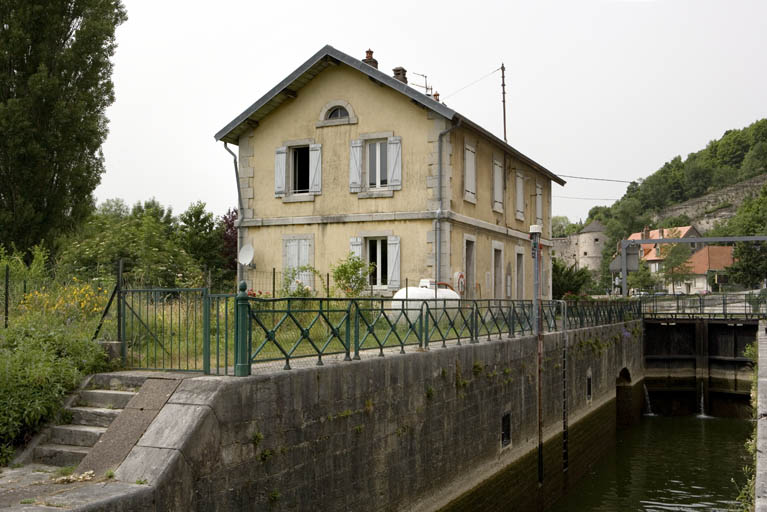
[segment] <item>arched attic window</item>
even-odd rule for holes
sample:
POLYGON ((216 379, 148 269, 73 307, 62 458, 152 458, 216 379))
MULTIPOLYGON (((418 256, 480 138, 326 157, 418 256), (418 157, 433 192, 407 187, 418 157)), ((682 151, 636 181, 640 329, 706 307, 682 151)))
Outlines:
POLYGON ((323 107, 320 113, 319 119, 316 124, 317 127, 333 126, 349 124, 356 124, 357 120, 353 108, 347 101, 341 100, 332 100, 323 107))
POLYGON ((326 115, 326 120, 338 119, 347 118, 349 117, 348 111, 342 106, 336 106, 331 108, 326 115))

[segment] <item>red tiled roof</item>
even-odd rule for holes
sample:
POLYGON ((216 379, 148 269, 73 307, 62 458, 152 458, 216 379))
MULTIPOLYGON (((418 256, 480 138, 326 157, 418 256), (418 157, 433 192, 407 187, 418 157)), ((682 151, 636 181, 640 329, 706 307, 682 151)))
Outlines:
POLYGON ((709 270, 722 270, 733 264, 733 246, 706 246, 693 254, 688 260, 691 264, 692 269, 692 273, 704 275, 709 270))
MULTIPOLYGON (((696 231, 692 225, 686 226, 667 228, 663 229, 664 234, 662 238, 684 238, 698 233, 696 231)), ((648 261, 662 261, 664 258, 660 255, 656 255, 655 248, 658 244, 641 244, 640 259, 648 261)), ((661 239, 661 229, 649 230, 649 236, 645 237, 643 232, 632 233, 627 240, 654 239, 661 239)))

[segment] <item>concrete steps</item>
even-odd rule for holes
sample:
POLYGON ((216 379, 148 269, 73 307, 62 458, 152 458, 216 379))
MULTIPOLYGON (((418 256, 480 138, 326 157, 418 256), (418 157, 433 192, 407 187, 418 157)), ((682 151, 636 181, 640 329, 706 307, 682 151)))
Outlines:
POLYGON ((34 460, 41 463, 59 466, 77 466, 88 453, 90 449, 96 444, 112 422, 122 411, 136 394, 137 390, 146 378, 129 375, 123 376, 115 374, 97 374, 91 378, 88 389, 81 390, 73 406, 66 407, 64 415, 69 423, 52 427, 47 441, 34 448, 34 460))

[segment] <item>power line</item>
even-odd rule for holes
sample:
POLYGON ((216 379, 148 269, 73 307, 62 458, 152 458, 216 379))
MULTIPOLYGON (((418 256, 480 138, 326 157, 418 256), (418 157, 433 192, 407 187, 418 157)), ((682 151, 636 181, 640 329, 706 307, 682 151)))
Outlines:
POLYGON ((626 183, 632 183, 631 181, 611 179, 601 178, 587 177, 567 175, 560 174, 557 176, 569 178, 586 180, 601 181, 609 182, 626 183))
POLYGON ((444 100, 483 80, 488 77, 501 70, 501 67, 495 69, 491 72, 474 81, 451 93, 441 98, 444 100))
POLYGON ((611 198, 590 198, 584 197, 564 196, 552 196, 555 198, 573 199, 580 200, 604 201, 616 201, 619 199, 611 198))

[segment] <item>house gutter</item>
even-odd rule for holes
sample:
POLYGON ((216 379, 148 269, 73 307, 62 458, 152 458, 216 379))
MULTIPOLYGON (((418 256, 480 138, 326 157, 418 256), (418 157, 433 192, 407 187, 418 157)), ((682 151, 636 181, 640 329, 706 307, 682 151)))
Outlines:
POLYGON ((437 190, 438 206, 435 217, 435 296, 438 288, 437 283, 441 281, 440 271, 441 269, 441 243, 442 239, 441 232, 441 218, 443 214, 442 206, 443 200, 443 173, 442 169, 443 165, 443 137, 461 125, 462 120, 459 118, 458 123, 440 132, 438 138, 438 170, 437 168, 438 177, 437 190))
MULTIPOLYGON (((238 255, 243 243, 242 222, 244 218, 244 211, 242 203, 237 157, 235 153, 228 148, 227 142, 224 142, 224 147, 227 152, 232 155, 237 187, 238 207, 237 232, 238 240, 238 255)), ((239 262, 239 258, 237 258, 237 284, 242 280, 244 272, 243 265, 239 262)))

